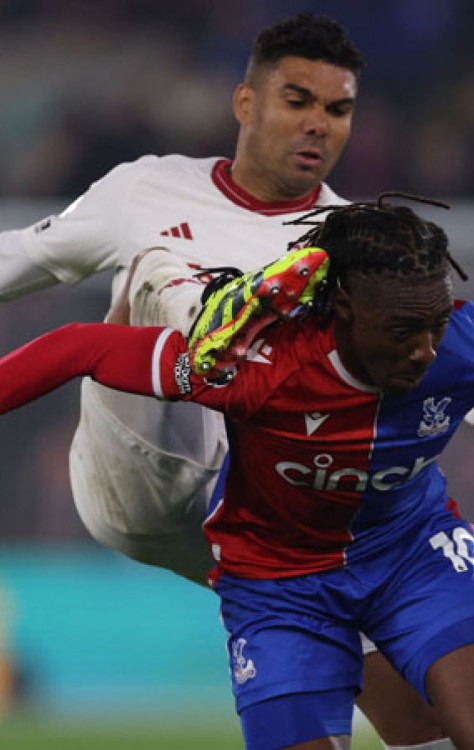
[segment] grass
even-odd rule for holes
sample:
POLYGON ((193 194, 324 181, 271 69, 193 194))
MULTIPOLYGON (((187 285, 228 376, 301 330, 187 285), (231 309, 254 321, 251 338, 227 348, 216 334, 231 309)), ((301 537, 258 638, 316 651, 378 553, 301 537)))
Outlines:
MULTIPOLYGON (((10 750, 243 750, 243 745, 237 724, 226 728, 219 726, 207 729, 200 724, 193 728, 185 723, 187 718, 183 717, 183 729, 173 726, 165 729, 161 726, 133 723, 120 724, 115 721, 113 725, 97 724, 84 722, 84 724, 60 721, 53 722, 27 716, 19 717, 7 718, 0 724, 0 747, 10 750)), ((351 750, 380 750, 381 746, 377 739, 365 729, 355 731, 351 750)))

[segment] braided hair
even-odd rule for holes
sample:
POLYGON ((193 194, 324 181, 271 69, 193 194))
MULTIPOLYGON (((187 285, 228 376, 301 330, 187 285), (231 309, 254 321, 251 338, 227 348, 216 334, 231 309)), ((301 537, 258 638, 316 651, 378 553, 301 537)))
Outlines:
POLYGON ((450 206, 438 201, 396 192, 387 192, 380 195, 376 201, 324 207, 319 208, 290 223, 297 225, 310 224, 312 228, 291 245, 317 246, 323 248, 330 256, 330 267, 324 290, 318 290, 318 301, 317 308, 324 318, 329 313, 332 294, 337 287, 346 288, 350 273, 365 277, 387 277, 414 280, 445 276, 453 268, 463 281, 468 279, 467 275, 449 252, 447 236, 442 228, 433 222, 424 220, 409 207, 388 202, 388 198, 402 198, 445 208, 450 206), (322 222, 320 216, 326 212, 330 212, 322 222))

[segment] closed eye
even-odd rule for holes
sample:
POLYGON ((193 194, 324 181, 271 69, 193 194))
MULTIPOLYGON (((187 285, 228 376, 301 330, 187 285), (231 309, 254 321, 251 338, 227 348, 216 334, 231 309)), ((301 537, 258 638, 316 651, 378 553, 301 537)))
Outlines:
MULTIPOLYGON (((407 341, 421 331, 426 329, 423 327, 406 326, 396 327, 391 330, 391 334, 396 341, 401 342, 407 341)), ((443 334, 449 322, 449 318, 444 318, 444 319, 436 322, 428 328, 434 336, 439 336, 443 334)))
POLYGON ((291 107, 296 108, 302 108, 307 105, 307 101, 303 99, 288 99, 287 102, 291 107))
POLYGON ((354 100, 350 99, 330 104, 326 107, 326 111, 331 115, 337 118, 344 117, 352 113, 354 106, 354 100))

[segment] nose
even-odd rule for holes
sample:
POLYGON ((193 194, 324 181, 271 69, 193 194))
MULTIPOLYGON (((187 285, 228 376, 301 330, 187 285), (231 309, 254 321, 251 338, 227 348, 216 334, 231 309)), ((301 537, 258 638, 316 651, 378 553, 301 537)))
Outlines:
POLYGON ((413 347, 409 355, 409 358, 411 362, 427 365, 431 364, 435 360, 437 355, 435 339, 431 331, 422 331, 417 337, 413 347))
POLYGON ((329 117, 324 107, 316 103, 306 117, 304 125, 306 133, 315 134, 319 136, 326 136, 329 130, 329 117))

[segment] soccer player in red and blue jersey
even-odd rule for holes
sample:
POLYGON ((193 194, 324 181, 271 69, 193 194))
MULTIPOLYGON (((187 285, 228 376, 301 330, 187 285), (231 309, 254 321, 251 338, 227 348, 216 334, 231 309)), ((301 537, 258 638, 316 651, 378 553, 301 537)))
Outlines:
MULTIPOLYGON (((231 379, 197 375, 192 368, 203 339, 191 350, 182 334, 166 329, 77 324, 54 331, 0 360, 1 411, 12 409, 78 375, 88 374, 109 387, 175 400, 193 401, 225 413, 231 427, 229 468, 222 496, 204 527, 216 565, 210 576, 221 599, 235 697, 248 750, 348 750, 354 699, 360 689, 362 664, 359 630, 367 634, 402 675, 436 710, 458 750, 474 748, 474 540, 470 525, 454 516, 447 506, 446 484, 436 460, 466 413, 474 406, 474 305, 454 303, 450 273, 453 263, 444 232, 409 209, 382 201, 337 209, 305 240, 325 248, 308 250, 310 276, 329 256, 328 281, 316 291, 314 312, 272 326, 261 333, 231 379)), ((269 290, 258 279, 278 281, 278 263, 274 280, 269 272, 253 277, 255 295, 269 290)), ((243 287, 233 281, 236 298, 243 287)), ((295 268, 305 257, 296 253, 295 268)))

